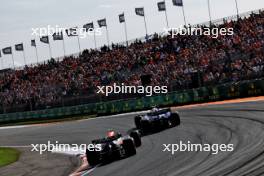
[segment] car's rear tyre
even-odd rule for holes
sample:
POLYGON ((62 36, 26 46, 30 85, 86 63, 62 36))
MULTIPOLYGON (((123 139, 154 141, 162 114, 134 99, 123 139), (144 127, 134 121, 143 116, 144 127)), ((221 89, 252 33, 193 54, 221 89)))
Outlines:
POLYGON ((141 136, 139 132, 137 131, 132 131, 130 134, 130 138, 131 136, 134 140, 134 143, 136 147, 140 147, 142 143, 141 138, 141 136))
POLYGON ((125 139, 123 142, 123 147, 125 151, 126 156, 131 156, 136 154, 136 147, 132 139, 125 139))
POLYGON ((89 151, 87 148, 86 153, 87 160, 89 164, 89 165, 94 166, 99 164, 99 156, 98 152, 94 151, 89 151))
POLYGON ((171 119, 170 117, 171 121, 170 119, 172 126, 173 127, 180 125, 180 117, 178 113, 176 112, 175 112, 171 114, 171 119))
POLYGON ((141 129, 141 116, 136 116, 134 119, 136 128, 139 129, 141 129))
POLYGON ((122 154, 120 149, 115 149, 117 150, 113 151, 112 156, 113 161, 114 160, 118 160, 122 158, 122 154))
POLYGON ((113 155, 114 154, 112 149, 111 149, 110 145, 105 145, 101 151, 100 158, 101 158, 101 162, 103 165, 107 164, 111 162, 115 159, 113 155))
POLYGON ((141 123, 141 130, 143 134, 143 135, 150 134, 148 133, 152 132, 153 128, 152 130, 150 122, 146 120, 142 120, 141 123))

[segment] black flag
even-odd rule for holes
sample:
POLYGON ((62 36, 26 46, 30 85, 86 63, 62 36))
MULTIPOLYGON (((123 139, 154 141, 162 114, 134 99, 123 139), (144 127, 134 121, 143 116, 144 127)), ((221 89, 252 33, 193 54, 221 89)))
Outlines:
POLYGON ((163 2, 159 2, 157 3, 158 7, 158 10, 161 11, 165 11, 166 9, 165 1, 161 1, 163 2))
POLYGON ((65 31, 68 36, 68 37, 77 36, 78 36, 78 30, 77 29, 79 28, 75 27, 72 27, 74 28, 66 29, 65 31))
POLYGON ((181 0, 172 0, 174 6, 183 6, 183 1, 181 0))
POLYGON ((99 27, 106 27, 107 26, 106 21, 106 19, 100 19, 102 20, 98 20, 98 23, 99 27))
POLYGON ((3 49, 2 50, 3 54, 12 54, 12 47, 7 47, 3 49))
POLYGON ((21 44, 16 44, 15 46, 15 50, 18 51, 23 51, 24 50, 23 45, 23 43, 19 43, 21 44))
POLYGON ((123 13, 119 15, 119 22, 121 23, 125 22, 125 18, 124 13, 123 13))
POLYGON ((135 8, 135 11, 136 15, 140 16, 144 16, 144 8, 135 8))
POLYGON ((54 42, 56 40, 63 40, 63 33, 61 32, 59 33, 55 33, 52 35, 53 37, 54 42))
POLYGON ((94 25, 92 21, 91 23, 86 23, 88 24, 83 25, 83 28, 87 31, 91 30, 89 29, 94 29, 94 25))
POLYGON ((36 42, 33 38, 33 40, 31 40, 31 46, 36 47, 36 42))
POLYGON ((42 36, 40 39, 40 41, 44 43, 49 44, 49 37, 47 36, 42 36))

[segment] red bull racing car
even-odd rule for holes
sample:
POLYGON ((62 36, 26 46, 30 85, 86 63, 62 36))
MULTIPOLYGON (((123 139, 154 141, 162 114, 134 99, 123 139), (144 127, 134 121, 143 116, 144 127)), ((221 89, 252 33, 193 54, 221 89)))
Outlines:
POLYGON ((93 166, 100 164, 106 164, 111 162, 117 160, 137 154, 136 153, 136 148, 140 146, 141 146, 141 137, 139 131, 137 130, 132 131, 129 135, 125 136, 123 136, 119 133, 116 132, 112 130, 109 130, 105 138, 93 140, 91 144, 97 145, 101 145, 101 150, 99 151, 92 151, 86 150, 87 159, 89 164, 93 166))

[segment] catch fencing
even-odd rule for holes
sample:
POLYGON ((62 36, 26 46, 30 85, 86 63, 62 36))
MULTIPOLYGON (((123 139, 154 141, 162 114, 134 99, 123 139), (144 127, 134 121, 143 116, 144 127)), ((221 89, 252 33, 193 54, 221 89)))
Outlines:
POLYGON ((35 111, 21 112, 5 114, 0 114, 0 123, 6 123, 22 121, 33 120, 57 119, 67 117, 77 116, 84 115, 92 115, 113 114, 137 111, 148 109, 154 106, 164 107, 169 106, 175 106, 189 104, 206 102, 222 100, 245 97, 264 95, 264 79, 255 79, 257 80, 245 81, 236 83, 232 83, 215 86, 201 87, 201 88, 182 91, 174 92, 165 95, 161 95, 149 97, 145 97, 122 100, 109 101, 107 102, 93 103, 75 106, 55 108, 35 111))

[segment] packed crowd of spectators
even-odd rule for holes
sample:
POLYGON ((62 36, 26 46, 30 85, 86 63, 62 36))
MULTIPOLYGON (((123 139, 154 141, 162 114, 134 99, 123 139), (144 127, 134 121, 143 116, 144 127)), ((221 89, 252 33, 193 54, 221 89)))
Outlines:
POLYGON ((8 70, 0 73, 0 106, 11 106, 28 103, 30 101, 37 105, 48 104, 59 100, 64 97, 69 97, 95 94, 96 86, 109 85, 116 83, 128 85, 141 85, 140 76, 148 74, 152 75, 152 85, 167 85, 174 90, 179 90, 193 87, 193 82, 192 75, 198 71, 200 74, 200 86, 205 85, 213 85, 257 78, 264 76, 264 11, 259 14, 252 14, 250 17, 224 23, 214 27, 234 29, 234 35, 227 35, 214 38, 210 36, 200 35, 179 35, 173 38, 170 35, 166 36, 160 36, 155 34, 148 40, 143 42, 138 40, 126 47, 121 45, 112 45, 111 49, 105 46, 99 50, 86 50, 78 57, 67 57, 62 61, 56 61, 52 59, 46 63, 30 67, 26 67, 22 70, 8 70))

